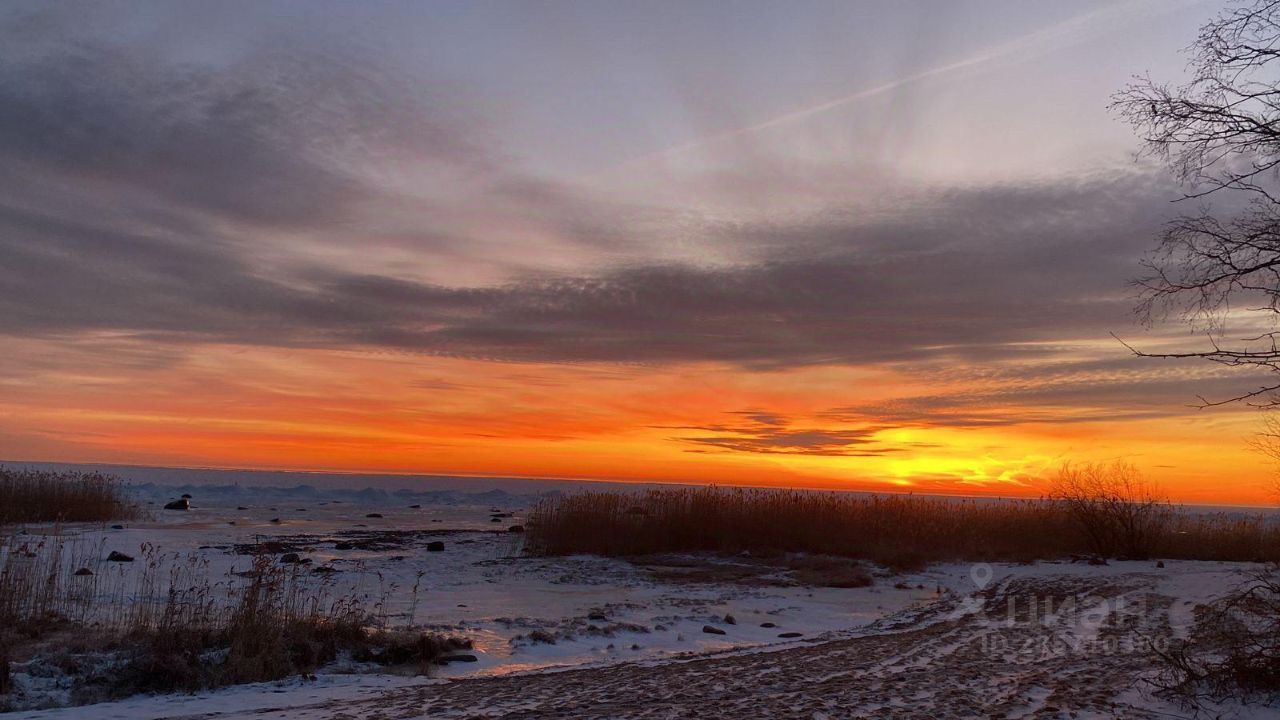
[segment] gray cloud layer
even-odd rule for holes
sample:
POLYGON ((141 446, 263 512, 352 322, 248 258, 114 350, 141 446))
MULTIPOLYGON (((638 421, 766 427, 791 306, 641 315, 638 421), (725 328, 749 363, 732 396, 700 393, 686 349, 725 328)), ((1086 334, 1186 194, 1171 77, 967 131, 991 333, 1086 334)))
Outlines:
MULTIPOLYGON (((407 96, 370 64, 338 54, 260 55, 215 71, 103 46, 18 43, 0 55, 0 334, 72 338, 90 331, 118 331, 163 344, 217 342, 301 346, 367 346, 466 357, 524 361, 658 363, 717 361, 764 370, 827 363, 997 361, 1053 355, 1057 341, 1100 337, 1130 325, 1125 282, 1168 209, 1166 188, 1139 172, 1015 186, 919 189, 905 196, 877 198, 895 212, 866 215, 838 204, 809 217, 734 223, 700 217, 666 229, 700 243, 731 248, 733 260, 702 264, 672 261, 643 245, 656 237, 652 225, 636 235, 632 210, 602 205, 568 187, 528 177, 502 160, 482 131, 407 96), (475 181, 502 210, 533 208, 572 242, 627 249, 628 262, 552 273, 519 273, 500 285, 446 285, 354 266, 325 265, 303 251, 264 264, 261 251, 279 236, 321 235, 353 247, 379 242, 361 224, 370 208, 403 207, 408 200, 371 180, 363 164, 398 156, 475 181)), ((861 438, 774 430, 731 440, 764 451, 849 451, 861 438)), ((446 214, 444 201, 427 209, 409 241, 456 250, 484 241, 429 224, 433 213, 446 214)), ((899 408, 853 409, 854 414, 920 415, 957 401, 920 398, 899 408)), ((694 441, 724 446, 723 437, 694 441)))

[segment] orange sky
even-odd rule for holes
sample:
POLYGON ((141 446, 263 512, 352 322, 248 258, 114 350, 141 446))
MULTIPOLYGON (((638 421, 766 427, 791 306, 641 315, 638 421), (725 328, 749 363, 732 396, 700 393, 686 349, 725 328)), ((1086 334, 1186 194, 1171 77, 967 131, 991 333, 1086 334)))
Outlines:
MULTIPOLYGON (((1198 411, 1173 406, 1157 418, 1064 420, 1091 408, 1011 402, 937 413, 934 417, 884 419, 846 409, 892 407, 894 399, 929 392, 971 397, 982 382, 916 378, 887 368, 819 367, 757 373, 710 363, 669 368, 617 365, 499 363, 379 352, 276 349, 211 344, 157 369, 104 349, 97 372, 71 366, 5 382, 0 403, 3 449, 10 459, 190 466, 680 481, 972 494, 1035 495, 1062 461, 1127 459, 1163 483, 1173 498, 1192 502, 1262 504, 1272 501, 1269 466, 1244 443, 1258 419, 1248 412, 1198 411), (1035 421, 1049 411, 1053 422, 1035 421)), ((35 341, 27 349, 33 356, 48 351, 35 341)))
MULTIPOLYGON (((1133 159, 1140 140, 1107 104, 1138 71, 1177 83, 1189 44, 1214 10, 1201 3, 1083 1, 1071 3, 814 3, 762 5, 609 3, 341 3, 123 5, 0 4, 0 459, 39 461, 539 476, 1036 495, 1062 461, 1128 459, 1183 501, 1269 503, 1273 468, 1245 443, 1260 419, 1244 406, 1195 411, 1196 395, 1218 400, 1258 388, 1258 379, 1203 363, 1142 360, 1125 351, 1112 332, 1149 351, 1207 347, 1175 317, 1147 328, 1135 322, 1132 283, 1184 190, 1159 162, 1133 159)), ((1223 318, 1235 338, 1260 336, 1276 326, 1242 315, 1223 318)))

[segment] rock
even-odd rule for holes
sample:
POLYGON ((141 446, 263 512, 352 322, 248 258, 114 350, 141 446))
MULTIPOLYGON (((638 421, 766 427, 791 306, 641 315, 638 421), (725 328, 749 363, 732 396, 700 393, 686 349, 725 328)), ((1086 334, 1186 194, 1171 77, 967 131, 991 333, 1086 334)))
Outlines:
POLYGON ((238 506, 237 509, 239 511, 244 511, 248 510, 248 507, 244 506, 238 506))
POLYGON ((775 628, 776 624, 772 622, 764 622, 760 624, 760 628, 775 628))
POLYGON ((73 573, 76 576, 91 576, 94 574, 90 569, 82 567, 73 573))
POLYGON ((164 509, 169 510, 186 511, 190 509, 190 505, 189 498, 184 497, 182 498, 168 503, 164 505, 164 509))
POLYGON ((327 574, 334 573, 338 572, 337 569, 331 566, 316 566, 311 572, 314 574, 327 574))
POLYGON ((440 664, 447 664, 451 662, 462 662, 471 663, 478 662, 477 656, 473 654, 459 653, 445 655, 440 657, 437 661, 440 664))
POLYGON ((281 522, 280 518, 272 518, 269 522, 273 524, 280 524, 281 522))
POLYGON ((445 545, 443 541, 430 541, 426 547, 427 551, 432 552, 441 552, 445 550, 445 545))
POLYGON ((236 525, 236 521, 234 520, 230 520, 232 521, 228 521, 228 524, 233 526, 236 525))
POLYGON ((298 553, 291 552, 283 554, 280 558, 280 562, 284 564, 297 564, 303 561, 298 553))
POLYGON ((107 558, 108 561, 119 562, 133 562, 134 558, 133 557, 117 551, 111 551, 107 558))
POLYGON ((508 528, 508 533, 522 533, 526 530, 523 525, 513 525, 508 528))
POLYGON ((492 517, 490 522, 496 523, 500 523, 503 519, 499 517, 492 517))
POLYGON ((725 635, 726 633, 724 630, 710 625, 704 625, 701 632, 708 634, 721 635, 725 635))
POLYGON ((1158 568, 1162 569, 1166 566, 1162 560, 1161 561, 1157 561, 1156 566, 1156 568, 1158 568))
POLYGON ((603 612, 595 611, 588 614, 587 618, 592 621, 603 622, 608 622, 608 616, 603 612))
POLYGON ((803 634, 798 632, 785 632, 778 635, 779 638, 795 638, 802 637, 803 634))
POLYGON ((122 530, 126 528, 124 527, 126 526, 117 524, 118 525, 112 525, 111 528, 115 530, 122 530))
POLYGON ((409 506, 410 509, 421 509, 422 505, 420 504, 414 504, 409 506))
POLYGON ((334 550, 349 550, 353 549, 352 543, 348 542, 338 542, 334 544, 334 550))
POLYGON ((383 518, 383 515, 379 513, 369 513, 364 517, 369 518, 383 518))
POLYGON ((732 625, 736 625, 736 618, 731 614, 725 614, 723 621, 727 624, 732 625))

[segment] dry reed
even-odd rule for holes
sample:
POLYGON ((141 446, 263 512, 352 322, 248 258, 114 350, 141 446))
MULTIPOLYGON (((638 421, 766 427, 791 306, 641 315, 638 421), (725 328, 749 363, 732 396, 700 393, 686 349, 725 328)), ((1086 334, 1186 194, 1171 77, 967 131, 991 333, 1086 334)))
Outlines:
MULTIPOLYGON (((670 552, 753 553, 801 552, 864 559, 894 568, 911 568, 937 561, 1030 561, 1096 553, 1097 549, 1087 526, 1063 503, 1051 500, 978 500, 920 497, 905 495, 872 496, 844 493, 773 489, 727 489, 701 487, 637 492, 591 492, 548 499, 532 508, 526 526, 527 551, 540 555, 593 554, 609 556, 634 556, 670 552)), ((1280 561, 1280 526, 1260 515, 1236 516, 1169 510, 1142 549, 1145 555, 1188 559, 1280 561)))

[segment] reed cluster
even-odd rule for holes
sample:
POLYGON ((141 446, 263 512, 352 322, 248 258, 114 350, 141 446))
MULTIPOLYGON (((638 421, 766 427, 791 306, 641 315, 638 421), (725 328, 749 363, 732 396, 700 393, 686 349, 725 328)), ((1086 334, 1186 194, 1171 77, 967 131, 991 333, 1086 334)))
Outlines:
POLYGON ((1265 516, 1198 512, 1164 505, 1134 521, 1131 514, 1081 513, 1078 507, 1058 499, 982 500, 774 489, 733 489, 692 487, 634 492, 590 492, 546 499, 531 510, 526 526, 526 551, 543 555, 594 554, 609 556, 636 556, 671 552, 749 553, 810 553, 863 559, 893 568, 909 569, 940 561, 1030 561, 1084 555, 1280 562, 1280 525, 1265 516))
POLYGON ((121 478, 96 472, 66 471, 60 472, 0 467, 0 525, 27 522, 98 522, 133 519, 140 515, 141 509, 130 499, 121 478))

